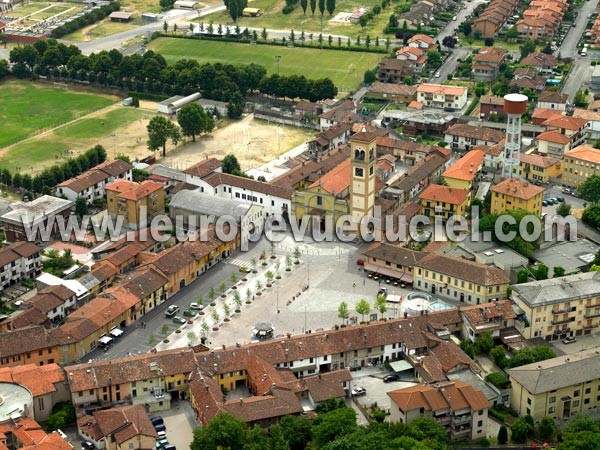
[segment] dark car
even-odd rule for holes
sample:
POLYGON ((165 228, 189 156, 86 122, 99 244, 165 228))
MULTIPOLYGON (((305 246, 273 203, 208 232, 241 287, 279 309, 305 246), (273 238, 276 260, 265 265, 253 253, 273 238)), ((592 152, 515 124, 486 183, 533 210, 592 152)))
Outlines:
POLYGON ((95 450, 95 445, 90 441, 86 441, 88 440, 84 441, 81 443, 82 450, 95 450))
POLYGON ((154 424, 154 427, 157 432, 164 431, 166 431, 166 425, 165 427, 164 423, 156 423, 158 424, 154 424))
POLYGON ((391 374, 389 375, 388 375, 383 378, 384 383, 388 383, 392 382, 399 381, 399 376, 396 374, 391 374))
POLYGON ((164 446, 162 450, 176 450, 176 446, 172 444, 167 444, 169 445, 164 446))
POLYGON ((557 202, 562 203, 565 201, 563 197, 556 197, 557 202))

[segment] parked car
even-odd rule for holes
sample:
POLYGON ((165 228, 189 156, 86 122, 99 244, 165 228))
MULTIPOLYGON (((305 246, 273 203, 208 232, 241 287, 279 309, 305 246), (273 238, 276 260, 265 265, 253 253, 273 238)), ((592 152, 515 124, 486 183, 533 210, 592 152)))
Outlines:
POLYGON ((166 439, 166 432, 164 431, 161 431, 157 432, 158 441, 159 440, 166 439))
POLYGON ((565 344, 569 344, 574 343, 576 342, 576 338, 573 336, 569 336, 561 340, 565 344))
POLYGON ((164 426, 164 421, 162 417, 160 416, 155 416, 151 418, 150 419, 150 420, 155 427, 158 424, 163 424, 164 426))
POLYGON ((364 260, 359 258, 359 259, 356 260, 356 264, 359 266, 364 266, 364 260))
POLYGON ((190 309, 191 310, 185 310, 183 314, 186 317, 191 318, 196 317, 197 313, 197 312, 190 309))
POLYGON ((568 188, 563 188, 562 191, 563 194, 571 194, 571 190, 568 188))
POLYGON ((156 443, 155 448, 157 449, 161 449, 169 445, 169 443, 167 439, 160 439, 162 440, 157 440, 156 443))
POLYGON ((395 374, 391 374, 389 375, 388 375, 383 378, 384 383, 394 382, 395 381, 399 381, 399 375, 395 374))
POLYGON ((169 444, 162 448, 164 449, 161 450, 176 450, 176 446, 172 444, 169 444))
POLYGON ((194 302, 190 304, 190 309, 193 310, 202 310, 204 309, 204 305, 194 302))
POLYGON ((179 310, 180 309, 179 306, 175 305, 170 305, 167 309, 165 314, 166 314, 167 317, 173 317, 179 310))
POLYGON ((83 441, 81 445, 82 449, 83 450, 95 450, 95 445, 90 441, 87 440, 83 441))
POLYGON ((441 75, 440 72, 436 72, 434 76, 436 78, 440 78, 441 75))
POLYGON ((356 386, 358 387, 354 387, 351 391, 351 395, 354 396, 359 396, 366 395, 366 389, 362 387, 356 386))
POLYGON ((542 206, 544 206, 544 207, 549 205, 548 201, 547 200, 543 200, 542 202, 542 206))
POLYGON ((565 201, 563 197, 556 197, 557 202, 561 203, 565 201))
POLYGON ((186 319, 183 318, 179 316, 176 316, 172 319, 174 323, 179 324, 185 324, 187 322, 186 319))

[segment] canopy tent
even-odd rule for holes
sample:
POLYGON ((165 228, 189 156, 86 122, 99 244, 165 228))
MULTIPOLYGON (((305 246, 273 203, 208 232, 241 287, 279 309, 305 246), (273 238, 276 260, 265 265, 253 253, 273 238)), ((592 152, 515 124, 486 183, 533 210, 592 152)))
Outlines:
POLYGON ((114 327, 116 328, 111 329, 110 331, 110 335, 114 337, 118 337, 122 335, 124 333, 121 329, 114 327))
POLYGON ((112 338, 108 336, 104 335, 99 338, 99 340, 100 344, 105 345, 109 344, 112 342, 112 338))

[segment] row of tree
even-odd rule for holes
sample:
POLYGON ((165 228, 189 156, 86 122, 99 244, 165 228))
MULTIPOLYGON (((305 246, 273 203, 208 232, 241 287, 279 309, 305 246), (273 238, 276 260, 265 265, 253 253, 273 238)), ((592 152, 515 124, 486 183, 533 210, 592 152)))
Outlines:
POLYGON ((377 416, 383 421, 377 421, 365 427, 356 425, 356 413, 341 402, 333 400, 320 407, 320 411, 316 418, 312 419, 306 416, 285 416, 276 424, 272 425, 267 429, 256 426, 252 428, 247 427, 244 422, 228 414, 220 413, 206 426, 195 429, 191 450, 208 450, 227 449, 248 450, 252 449, 271 450, 337 449, 376 450, 406 449, 417 450, 445 450, 447 446, 447 431, 432 419, 416 419, 409 424, 401 423, 383 423, 386 414, 377 416))
POLYGON ((329 78, 314 80, 307 79, 304 75, 281 76, 276 73, 268 77, 264 77, 259 84, 259 91, 264 94, 277 97, 302 98, 314 101, 325 98, 334 98, 337 94, 337 89, 333 83, 329 78))
POLYGON ((97 165, 105 161, 107 156, 105 149, 101 145, 97 145, 74 158, 67 159, 64 163, 55 165, 32 177, 29 173, 26 173, 27 168, 17 168, 16 173, 12 174, 10 170, 5 168, 0 170, 0 183, 13 188, 18 189, 22 188, 26 190, 41 194, 51 194, 51 188, 65 180, 72 178, 97 165))
POLYGON ((64 24, 56 28, 52 32, 52 36, 55 38, 60 38, 68 34, 78 30, 84 27, 95 23, 107 17, 113 12, 120 10, 120 3, 116 1, 101 6, 88 12, 77 18, 67 22, 64 24))
MULTIPOLYGON (((42 75, 57 79, 74 80, 139 92, 168 95, 186 95, 200 91, 205 98, 232 103, 234 112, 243 110, 243 99, 249 92, 260 91, 260 83, 266 76, 266 68, 253 63, 245 65, 214 64, 206 63, 201 65, 195 60, 183 59, 169 65, 161 55, 149 50, 143 55, 124 56, 117 50, 104 51, 87 56, 82 54, 76 46, 67 46, 52 39, 11 49, 10 60, 13 64, 12 72, 16 77, 25 78, 42 75)), ((296 97, 300 94, 304 98, 313 101, 336 97, 337 90, 330 79, 326 78, 321 80, 293 79, 301 83, 300 89, 292 82, 288 82, 287 77, 282 77, 286 89, 278 91, 281 96, 296 97)))

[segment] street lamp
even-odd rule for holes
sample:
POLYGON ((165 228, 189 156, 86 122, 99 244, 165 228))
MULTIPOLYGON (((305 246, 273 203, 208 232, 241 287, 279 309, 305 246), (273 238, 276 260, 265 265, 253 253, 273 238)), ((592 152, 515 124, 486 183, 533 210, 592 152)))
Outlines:
POLYGON ((276 58, 277 66, 277 73, 279 76, 280 72, 280 61, 282 57, 281 55, 276 55, 275 58, 276 58))

